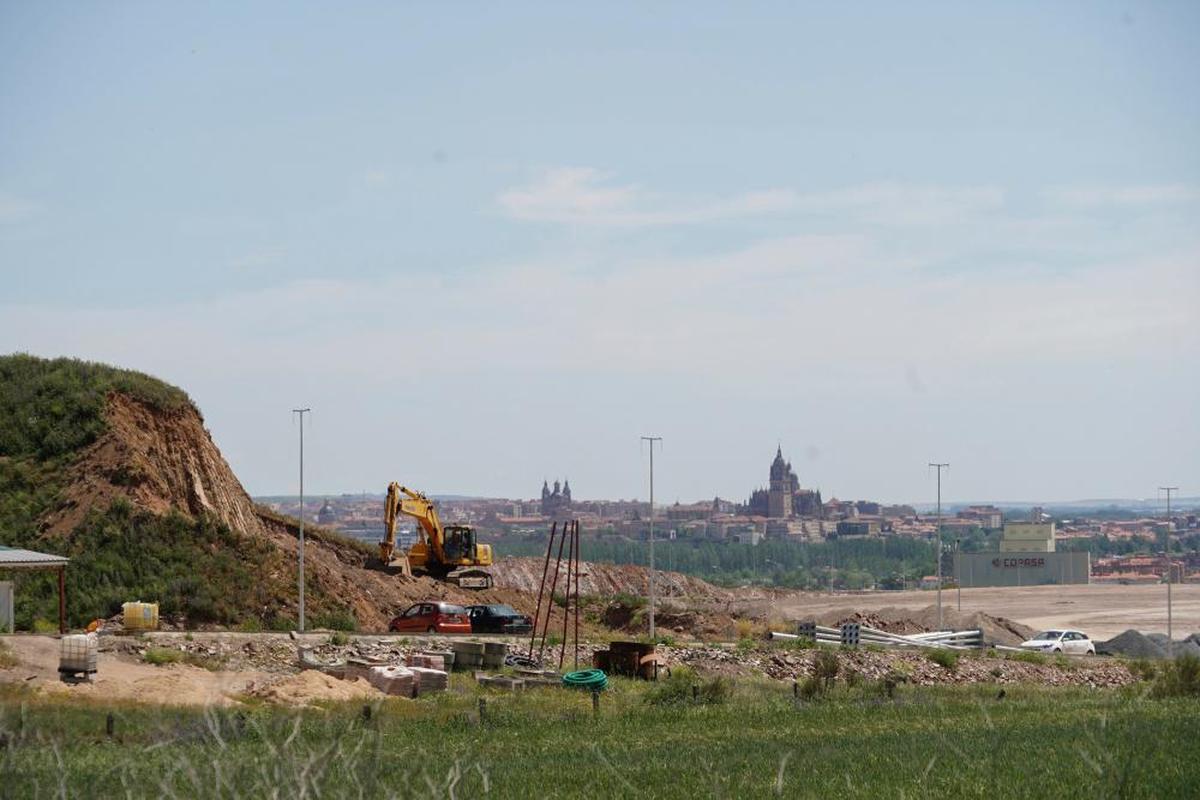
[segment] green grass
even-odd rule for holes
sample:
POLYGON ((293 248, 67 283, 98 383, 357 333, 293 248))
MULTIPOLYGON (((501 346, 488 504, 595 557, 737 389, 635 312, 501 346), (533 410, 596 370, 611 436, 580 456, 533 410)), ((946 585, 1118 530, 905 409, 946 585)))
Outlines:
POLYGON ((618 679, 602 697, 599 717, 593 718, 589 695, 550 689, 511 694, 475 691, 456 678, 453 692, 431 700, 382 702, 365 722, 359 704, 300 713, 256 704, 240 710, 205 711, 59 703, 28 699, 13 689, 0 705, 0 735, 11 743, 0 751, 0 797, 239 797, 243 796, 524 798, 627 797, 1047 797, 1111 797, 1189 797, 1200 777, 1200 739, 1194 735, 1200 699, 1155 700, 1136 692, 1007 687, 1007 698, 996 701, 993 688, 900 688, 892 702, 864 690, 835 689, 814 702, 794 704, 789 686, 741 683, 726 704, 647 704, 645 686, 618 679), (105 715, 114 710, 118 742, 105 737, 105 715), (480 696, 488 702, 481 725, 477 703, 480 696))
POLYGON ((183 663, 214 671, 221 669, 224 665, 224 661, 218 658, 166 647, 149 647, 143 655, 143 660, 150 664, 158 666, 177 663, 183 663))

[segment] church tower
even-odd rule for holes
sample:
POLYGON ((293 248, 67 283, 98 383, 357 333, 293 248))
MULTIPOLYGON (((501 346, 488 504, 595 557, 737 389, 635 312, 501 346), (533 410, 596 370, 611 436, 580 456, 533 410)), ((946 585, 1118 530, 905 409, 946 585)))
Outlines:
POLYGON ((768 494, 768 518, 791 518, 795 516, 794 503, 793 499, 798 487, 798 480, 789 462, 784 461, 780 445, 770 469, 770 480, 768 494))

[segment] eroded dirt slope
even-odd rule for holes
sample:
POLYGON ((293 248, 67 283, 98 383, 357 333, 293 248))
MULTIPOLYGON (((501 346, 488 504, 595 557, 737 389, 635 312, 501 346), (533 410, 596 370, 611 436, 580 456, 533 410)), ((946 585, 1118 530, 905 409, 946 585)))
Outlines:
POLYGON ((105 508, 117 497, 126 497, 137 507, 158 514, 167 514, 172 508, 192 516, 211 514, 237 532, 262 535, 264 531, 253 503, 216 446, 195 409, 189 406, 175 411, 162 411, 123 394, 110 394, 105 414, 107 430, 79 456, 69 469, 66 487, 57 506, 42 522, 42 531, 51 536, 68 533, 78 526, 92 508, 105 508))

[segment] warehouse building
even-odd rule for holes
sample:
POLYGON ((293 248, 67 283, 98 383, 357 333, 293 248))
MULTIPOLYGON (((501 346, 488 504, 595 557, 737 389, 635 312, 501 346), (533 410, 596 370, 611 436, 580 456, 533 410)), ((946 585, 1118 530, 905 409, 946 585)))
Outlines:
POLYGON ((1090 552, 1059 552, 1055 550, 1054 523, 1020 522, 1005 524, 998 552, 970 553, 956 553, 954 559, 954 574, 960 586, 967 587, 1026 586, 1053 584, 1090 584, 1090 552))

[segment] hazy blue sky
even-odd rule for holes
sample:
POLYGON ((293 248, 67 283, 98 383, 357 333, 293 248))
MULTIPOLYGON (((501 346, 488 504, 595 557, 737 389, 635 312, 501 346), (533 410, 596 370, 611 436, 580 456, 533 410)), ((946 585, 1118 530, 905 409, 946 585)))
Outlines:
POLYGON ((0 350, 86 357, 149 371, 186 388, 201 406, 214 437, 252 494, 295 492, 296 430, 289 408, 312 406, 307 485, 311 492, 380 491, 393 478, 433 491, 533 497, 545 477, 568 476, 578 497, 645 497, 644 433, 662 434, 657 499, 743 498, 762 483, 778 442, 806 485, 840 498, 932 499, 930 460, 951 461, 947 498, 1033 499, 1152 495, 1166 481, 1200 494, 1200 3, 1028 3, 730 4, 579 4, 15 3, 0 7, 0 350))

